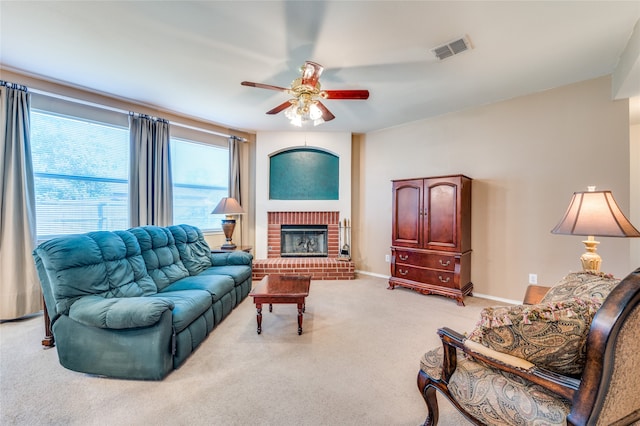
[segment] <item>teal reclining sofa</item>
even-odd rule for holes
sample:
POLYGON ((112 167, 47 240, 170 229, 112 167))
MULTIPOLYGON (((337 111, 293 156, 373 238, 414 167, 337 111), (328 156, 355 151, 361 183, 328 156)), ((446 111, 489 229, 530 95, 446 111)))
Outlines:
POLYGON ((208 335, 251 291, 252 255, 245 252, 212 253, 200 229, 186 224, 166 227, 144 226, 122 231, 101 231, 55 238, 40 244, 33 253, 61 365, 73 371, 116 378, 147 380, 159 380, 181 365, 208 335))

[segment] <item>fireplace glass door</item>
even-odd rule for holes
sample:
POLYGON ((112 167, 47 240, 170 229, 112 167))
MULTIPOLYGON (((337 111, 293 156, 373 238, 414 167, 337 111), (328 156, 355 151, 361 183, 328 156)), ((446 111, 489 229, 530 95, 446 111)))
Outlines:
POLYGON ((281 257, 328 257, 327 240, 328 229, 327 225, 281 225, 281 257))

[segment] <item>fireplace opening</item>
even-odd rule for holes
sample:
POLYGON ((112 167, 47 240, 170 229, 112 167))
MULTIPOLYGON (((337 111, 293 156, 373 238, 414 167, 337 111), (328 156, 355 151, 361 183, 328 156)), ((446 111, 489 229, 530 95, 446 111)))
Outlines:
POLYGON ((328 229, 328 225, 281 225, 281 257, 328 257, 327 239, 328 229))

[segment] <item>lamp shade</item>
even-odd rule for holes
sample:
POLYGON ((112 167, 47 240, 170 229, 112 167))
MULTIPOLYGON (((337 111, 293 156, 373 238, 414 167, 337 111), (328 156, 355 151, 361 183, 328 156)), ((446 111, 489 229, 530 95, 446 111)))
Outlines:
POLYGON ((243 214, 245 213, 243 209, 235 199, 230 197, 223 197, 211 213, 212 214, 221 214, 230 215, 243 214))
POLYGON ((613 196, 611 191, 587 191, 574 193, 564 217, 551 232, 555 234, 562 234, 588 236, 625 237, 640 237, 640 232, 632 225, 619 208, 613 196))

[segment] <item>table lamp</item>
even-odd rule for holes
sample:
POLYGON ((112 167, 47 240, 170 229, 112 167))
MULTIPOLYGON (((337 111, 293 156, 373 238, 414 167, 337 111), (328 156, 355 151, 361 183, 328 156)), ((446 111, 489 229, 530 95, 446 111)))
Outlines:
POLYGON ((222 220, 222 228, 227 242, 221 246, 221 250, 234 250, 237 246, 232 241, 232 237, 235 227, 236 221, 233 215, 244 214, 244 210, 234 198, 228 197, 223 197, 211 213, 212 214, 225 214, 226 218, 222 220))
POLYGON ((600 271, 601 258, 596 252, 599 242, 595 240, 594 236, 619 237, 640 237, 640 233, 623 214, 610 191, 595 191, 595 187, 589 187, 587 192, 575 192, 569 204, 567 211, 562 219, 551 232, 555 234, 578 235, 587 236, 587 240, 583 241, 587 251, 580 257, 584 271, 596 273, 600 271))

